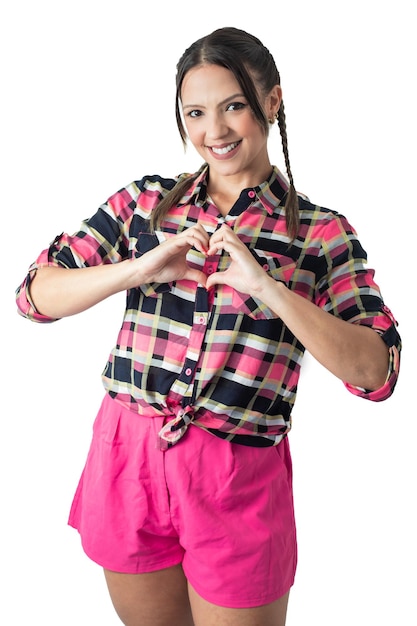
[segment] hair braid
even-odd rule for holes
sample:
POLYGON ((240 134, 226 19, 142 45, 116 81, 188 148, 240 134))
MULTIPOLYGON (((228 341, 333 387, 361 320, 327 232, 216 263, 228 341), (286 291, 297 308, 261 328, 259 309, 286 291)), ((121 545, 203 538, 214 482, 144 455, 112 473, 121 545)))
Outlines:
POLYGON ((288 233, 292 241, 294 240, 298 232, 300 219, 299 216, 299 205, 298 196, 295 187, 291 169, 289 156, 286 123, 285 110, 283 101, 281 101, 281 105, 277 114, 277 118, 280 131, 282 146, 287 173, 290 185, 288 191, 285 205, 286 225, 288 233))
POLYGON ((206 164, 204 163, 197 172, 192 175, 185 174, 181 176, 175 185, 159 203, 152 212, 150 218, 150 228, 151 232, 155 232, 155 230, 160 228, 161 223, 169 209, 177 204, 199 175, 206 164))

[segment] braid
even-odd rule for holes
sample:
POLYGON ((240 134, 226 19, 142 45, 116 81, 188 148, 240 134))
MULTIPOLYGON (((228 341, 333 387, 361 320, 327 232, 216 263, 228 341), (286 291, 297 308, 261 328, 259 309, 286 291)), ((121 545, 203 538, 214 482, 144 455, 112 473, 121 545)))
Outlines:
POLYGON ((175 206, 199 175, 206 164, 204 164, 195 174, 191 175, 186 174, 181 176, 175 185, 159 203, 152 212, 150 218, 150 229, 152 233, 157 229, 159 229, 164 218, 172 206, 175 206))
POLYGON ((285 113, 284 104, 282 100, 277 117, 280 132, 285 163, 290 185, 287 195, 285 206, 286 222, 287 230, 292 242, 294 240, 297 234, 300 220, 299 215, 299 205, 297 193, 295 187, 290 164, 285 113))

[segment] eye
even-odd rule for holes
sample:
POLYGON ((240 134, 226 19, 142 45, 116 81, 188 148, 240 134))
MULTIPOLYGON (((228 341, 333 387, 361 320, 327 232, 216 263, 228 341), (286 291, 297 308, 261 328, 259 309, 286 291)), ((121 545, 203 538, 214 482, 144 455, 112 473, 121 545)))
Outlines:
POLYGON ((196 118, 201 116, 202 115, 202 111, 198 110, 191 110, 186 113, 187 117, 196 118))
POLYGON ((241 102, 233 102, 229 104, 226 109, 228 111, 238 111, 243 109, 247 106, 245 103, 241 102))

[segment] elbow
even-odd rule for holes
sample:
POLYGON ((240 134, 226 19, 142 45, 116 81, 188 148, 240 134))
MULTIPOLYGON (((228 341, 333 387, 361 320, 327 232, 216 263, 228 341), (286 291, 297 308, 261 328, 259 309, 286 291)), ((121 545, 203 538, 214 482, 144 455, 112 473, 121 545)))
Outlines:
POLYGON ((358 363, 354 377, 354 381, 347 381, 352 385, 363 389, 370 392, 379 390, 385 385, 389 374, 389 348, 381 341, 382 345, 382 350, 377 352, 379 353, 373 357, 367 356, 362 364, 358 363))

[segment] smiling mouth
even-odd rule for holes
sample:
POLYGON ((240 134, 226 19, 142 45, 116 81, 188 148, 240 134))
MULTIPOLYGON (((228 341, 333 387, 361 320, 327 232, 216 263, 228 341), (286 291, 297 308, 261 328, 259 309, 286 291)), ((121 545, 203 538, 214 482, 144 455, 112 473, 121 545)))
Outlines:
POLYGON ((223 155, 228 153, 235 149, 241 142, 241 139, 240 141, 234 142, 226 146, 221 148, 213 147, 209 148, 216 154, 219 155, 223 155))

